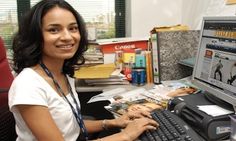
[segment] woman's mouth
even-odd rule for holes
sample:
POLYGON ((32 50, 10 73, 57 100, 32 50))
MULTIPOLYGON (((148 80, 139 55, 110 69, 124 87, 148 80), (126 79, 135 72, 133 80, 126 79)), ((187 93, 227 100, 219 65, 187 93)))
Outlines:
POLYGON ((62 45, 56 46, 59 48, 68 49, 73 47, 73 44, 69 44, 71 45, 62 45))

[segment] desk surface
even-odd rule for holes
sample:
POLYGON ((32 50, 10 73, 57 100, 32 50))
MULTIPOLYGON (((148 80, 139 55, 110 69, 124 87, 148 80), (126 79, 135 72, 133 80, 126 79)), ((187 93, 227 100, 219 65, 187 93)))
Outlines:
MULTIPOLYGON (((109 90, 120 87, 124 88, 128 90, 132 90, 133 89, 138 88, 138 86, 130 85, 132 84, 128 85, 115 85, 99 86, 87 86, 78 82, 77 81, 76 88, 77 92, 101 92, 109 90)), ((139 87, 143 87, 147 89, 150 89, 154 87, 156 85, 154 84, 147 84, 143 86, 139 86, 139 87)), ((228 140, 223 140, 226 141, 230 141, 228 140)))
POLYGON ((83 83, 83 81, 81 81, 77 80, 76 85, 76 91, 79 92, 94 92, 105 91, 120 87, 124 88, 128 90, 130 90, 134 89, 138 87, 143 87, 147 89, 150 89, 154 87, 156 85, 154 84, 148 84, 141 86, 136 86, 131 84, 127 85, 111 85, 95 86, 89 86, 83 83))

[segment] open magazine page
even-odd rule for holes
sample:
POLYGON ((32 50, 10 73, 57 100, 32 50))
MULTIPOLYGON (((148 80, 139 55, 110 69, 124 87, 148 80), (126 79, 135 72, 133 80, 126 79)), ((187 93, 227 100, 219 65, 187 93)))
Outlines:
POLYGON ((201 89, 196 86, 193 84, 192 84, 190 79, 188 78, 184 79, 176 80, 164 81, 162 83, 168 90, 169 88, 169 92, 166 94, 167 96, 172 98, 178 96, 182 96, 191 94, 195 94, 201 91, 201 89))
POLYGON ((182 96, 188 94, 192 94, 196 93, 200 91, 200 89, 195 86, 187 79, 182 79, 184 80, 178 80, 164 81, 163 84, 157 85, 156 85, 151 89, 148 90, 142 87, 138 87, 135 89, 128 91, 124 88, 118 88, 107 91, 104 92, 91 98, 88 103, 99 101, 107 100, 110 101, 110 105, 105 106, 105 109, 119 116, 130 110, 135 110, 142 109, 150 111, 150 110, 159 109, 164 109, 169 105, 167 105, 169 101, 170 100, 174 97, 178 96, 182 96))
POLYGON ((123 115, 125 113, 129 111, 133 111, 142 110, 151 112, 152 110, 159 109, 163 109, 162 105, 158 104, 157 102, 150 99, 146 97, 147 98, 134 100, 133 101, 125 100, 119 100, 115 101, 107 106, 105 106, 105 110, 106 109, 111 112, 117 116, 123 115))
POLYGON ((169 105, 167 105, 169 100, 170 100, 175 97, 180 96, 182 96, 190 94, 194 94, 200 92, 201 90, 196 86, 191 83, 191 78, 189 77, 183 79, 177 80, 162 81, 162 84, 156 85, 155 86, 153 89, 149 90, 143 94, 148 97, 154 100, 165 108, 165 107, 169 105))
POLYGON ((133 90, 128 91, 127 89, 123 88, 117 88, 110 90, 104 92, 98 95, 93 96, 88 102, 89 103, 100 101, 104 101, 107 100, 111 102, 112 103, 114 101, 119 100, 117 99, 122 100, 120 99, 127 101, 132 101, 140 99, 142 99, 147 98, 143 95, 140 95, 143 93, 148 90, 145 90, 147 89, 140 87, 142 88, 138 88, 133 90))
POLYGON ((124 93, 113 96, 112 99, 108 100, 111 102, 108 106, 105 106, 105 110, 106 109, 116 115, 119 116, 129 111, 141 110, 150 111, 151 111, 155 109, 163 109, 162 103, 158 101, 162 99, 152 99, 148 97, 148 95, 149 91, 144 88, 138 88, 124 93))
POLYGON ((104 92, 100 94, 96 95, 91 98, 90 99, 87 103, 91 103, 101 101, 107 101, 105 100, 111 101, 109 100, 113 99, 113 97, 121 94, 126 92, 127 90, 124 88, 117 88, 107 91, 104 92))

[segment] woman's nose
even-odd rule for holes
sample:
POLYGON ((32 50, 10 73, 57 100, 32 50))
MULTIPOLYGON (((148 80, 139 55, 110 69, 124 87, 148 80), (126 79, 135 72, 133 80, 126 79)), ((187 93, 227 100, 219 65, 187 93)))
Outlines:
POLYGON ((68 40, 72 39, 72 36, 70 32, 71 31, 65 30, 62 32, 61 39, 68 40))

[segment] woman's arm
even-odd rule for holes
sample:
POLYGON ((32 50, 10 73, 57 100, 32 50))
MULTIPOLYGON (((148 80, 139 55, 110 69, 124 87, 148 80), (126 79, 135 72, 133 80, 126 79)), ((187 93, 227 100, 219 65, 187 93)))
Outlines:
POLYGON ((115 119, 107 119, 103 120, 84 120, 85 125, 88 132, 91 133, 98 132, 104 130, 110 129, 118 126, 117 125, 117 124, 115 119))
POLYGON ((62 134, 61 135, 60 131, 53 120, 49 112, 47 107, 34 105, 17 105, 16 107, 19 111, 23 119, 27 125, 30 130, 31 130, 33 135, 37 138, 38 141, 64 141, 62 134))

